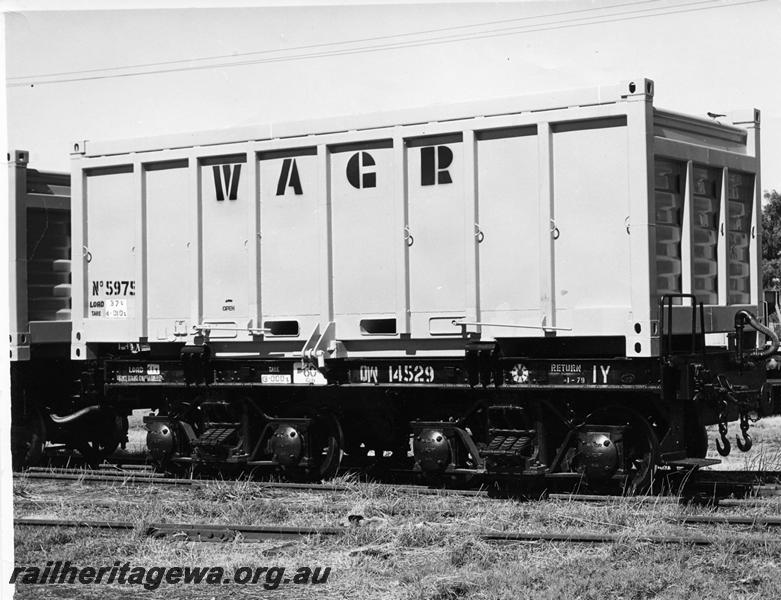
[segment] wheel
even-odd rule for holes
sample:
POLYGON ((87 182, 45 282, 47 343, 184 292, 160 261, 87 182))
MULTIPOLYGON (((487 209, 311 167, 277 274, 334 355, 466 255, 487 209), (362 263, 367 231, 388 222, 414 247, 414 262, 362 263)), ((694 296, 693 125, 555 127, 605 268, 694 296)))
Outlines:
POLYGON ((623 441, 623 455, 624 461, 623 468, 626 474, 622 487, 623 494, 633 495, 646 493, 651 489, 659 456, 659 444, 657 436, 649 420, 636 410, 620 406, 611 406, 598 410, 590 416, 589 421, 594 424, 619 425, 626 425, 623 441))
POLYGON ((638 415, 636 419, 630 419, 624 441, 624 450, 629 468, 623 491, 628 495, 642 494, 647 492, 651 489, 659 456, 659 444, 658 439, 652 427, 648 421, 638 415))
POLYGON ((308 468, 290 467, 283 469, 287 480, 299 482, 311 482, 329 479, 337 474, 342 458, 344 445, 342 429, 336 417, 331 414, 315 416, 309 429, 309 438, 311 445, 312 460, 308 468))
POLYGON ((81 454, 91 467, 95 468, 116 451, 126 434, 124 418, 113 413, 108 413, 91 427, 78 430, 71 441, 70 445, 81 454))
POLYGON ((694 410, 686 411, 684 427, 684 440, 687 457, 696 458, 706 458, 708 447, 708 439, 707 430, 698 413, 694 410))
POLYGON ((12 424, 11 435, 12 463, 14 470, 19 470, 40 464, 43 457, 46 440, 46 428, 42 417, 36 412, 21 424, 12 424))
POLYGON ((99 440, 84 441, 73 443, 74 449, 78 451, 89 465, 91 468, 96 468, 117 449, 119 442, 99 440))

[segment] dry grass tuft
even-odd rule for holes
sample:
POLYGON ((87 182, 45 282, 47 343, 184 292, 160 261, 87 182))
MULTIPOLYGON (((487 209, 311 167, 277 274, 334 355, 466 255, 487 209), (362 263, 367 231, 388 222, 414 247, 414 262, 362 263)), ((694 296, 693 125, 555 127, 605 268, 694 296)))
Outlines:
POLYGON ((462 568, 468 565, 472 565, 482 569, 490 568, 501 556, 501 552, 496 547, 476 538, 470 539, 458 540, 448 551, 450 564, 456 568, 462 568))
POLYGON ((444 577, 430 583, 434 590, 427 596, 428 600, 457 600, 468 596, 473 591, 478 588, 478 584, 474 581, 467 581, 458 577, 444 577))
POLYGON ((749 452, 745 453, 740 452, 735 443, 735 435, 740 433, 737 421, 729 423, 729 437, 732 444, 732 453, 727 457, 721 457, 715 450, 714 440, 718 438, 718 429, 716 425, 708 427, 709 447, 707 457, 720 459, 723 463, 713 468, 732 470, 763 470, 776 471, 781 470, 781 416, 765 417, 752 424, 749 432, 753 441, 753 447, 749 452))
MULTIPOLYGON (((107 520, 131 520, 139 524, 135 532, 118 536, 81 530, 17 528, 16 563, 37 564, 63 559, 84 564, 113 564, 114 559, 138 565, 222 565, 231 570, 243 566, 330 566, 333 573, 326 586, 280 589, 274 592, 169 586, 142 597, 172 600, 269 596, 313 598, 416 598, 422 600, 481 598, 678 598, 781 598, 781 537, 773 530, 682 526, 670 520, 677 516, 707 512, 705 508, 658 501, 642 503, 629 498, 598 505, 574 501, 526 502, 473 497, 400 493, 392 488, 361 483, 349 474, 333 482, 347 488, 345 492, 323 493, 262 488, 251 481, 215 481, 187 489, 169 489, 117 484, 89 485, 18 478, 13 484, 16 516, 42 516, 107 520), (152 522, 182 522, 344 526, 345 535, 338 539, 312 537, 293 542, 203 544, 149 539, 142 535, 144 524, 152 522), (513 532, 619 532, 619 543, 599 545, 534 542, 496 545, 486 543, 474 534, 485 529, 513 532), (642 541, 647 535, 704 533, 716 539, 715 546, 655 545, 642 541), (765 537, 761 544, 735 543, 735 537, 747 532, 765 537)), ((769 421, 754 431, 758 464, 771 464, 781 456, 781 446, 772 441, 773 430, 769 421)), ((771 498, 739 511, 743 514, 781 514, 781 500, 771 498)), ((43 585, 24 589, 21 598, 47 598, 59 595, 43 585)), ((97 586, 100 597, 123 597, 140 591, 97 586)), ((781 418, 775 425, 781 438, 781 418)))

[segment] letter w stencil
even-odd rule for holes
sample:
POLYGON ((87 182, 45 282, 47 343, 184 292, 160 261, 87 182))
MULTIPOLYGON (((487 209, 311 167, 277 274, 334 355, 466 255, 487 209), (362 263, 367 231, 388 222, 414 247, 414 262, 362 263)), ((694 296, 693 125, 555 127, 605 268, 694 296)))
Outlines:
POLYGON ((237 200, 239 181, 240 178, 241 164, 213 165, 214 182, 217 201, 224 201, 226 197, 230 200, 237 200))

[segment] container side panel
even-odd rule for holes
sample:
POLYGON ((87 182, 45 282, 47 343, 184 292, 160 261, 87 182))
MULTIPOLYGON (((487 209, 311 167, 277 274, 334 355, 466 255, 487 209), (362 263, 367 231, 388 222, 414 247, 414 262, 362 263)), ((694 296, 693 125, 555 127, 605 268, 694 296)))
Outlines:
POLYGON ((31 347, 41 344, 70 342, 72 316, 70 187, 69 176, 60 174, 36 171, 26 167, 27 152, 16 150, 10 173, 16 173, 15 184, 21 186, 18 198, 15 192, 11 194, 11 212, 15 213, 18 229, 12 229, 10 238, 14 248, 25 247, 25 254, 12 254, 12 265, 16 266, 17 280, 10 283, 22 284, 27 300, 26 306, 17 305, 11 333, 12 360, 27 358, 23 354, 31 347))
POLYGON ((70 213, 66 210, 51 209, 44 207, 28 207, 27 212, 27 241, 28 313, 30 321, 67 321, 71 319, 70 228, 70 213))
POLYGON ((235 161, 222 163, 209 161, 209 165, 200 163, 202 218, 203 321, 242 328, 247 326, 249 318, 249 286, 247 281, 250 225, 250 206, 251 198, 247 197, 240 179, 247 176, 246 165, 235 161))
POLYGON ((366 323, 377 325, 380 319, 396 319, 396 268, 397 243, 403 233, 395 227, 394 203, 393 199, 396 189, 393 177, 395 169, 393 148, 365 146, 367 147, 332 153, 330 174, 333 238, 334 310, 339 338, 352 338, 364 335, 395 334, 396 328, 388 321, 383 328, 366 327, 366 323))
POLYGON ((192 279, 191 256, 194 246, 192 235, 196 206, 188 191, 189 170, 185 167, 145 171, 145 183, 147 206, 147 257, 149 336, 151 340, 173 339, 175 333, 180 334, 190 327, 191 301, 188 291, 192 289, 192 279), (177 325, 176 321, 184 322, 177 325))
POLYGON ((319 219, 318 204, 320 191, 325 184, 318 180, 317 156, 313 153, 292 152, 288 155, 280 154, 260 158, 260 200, 261 256, 260 263, 262 326, 272 328, 271 334, 289 337, 307 337, 319 320, 320 308, 320 241, 319 219))
MULTIPOLYGON (((538 141, 536 135, 516 135, 507 137, 478 138, 477 151, 478 220, 482 235, 479 247, 479 261, 480 321, 491 323, 531 325, 539 326, 543 315, 540 297, 540 259, 538 181, 538 141)), ((483 327, 483 335, 490 336, 538 335, 540 331, 519 329, 483 327)))
POLYGON ((682 271, 682 243, 684 208, 684 187, 685 163, 657 158, 655 162, 654 185, 656 252, 656 288, 658 296, 669 294, 679 294, 683 292, 682 271))
MULTIPOLYGON (((407 158, 408 164, 408 192, 410 284, 410 308, 412 315, 412 333, 414 337, 447 334, 460 334, 460 328, 451 325, 452 318, 463 318, 465 314, 466 296, 466 280, 465 276, 467 241, 465 234, 465 194, 461 174, 463 170, 463 149, 460 141, 447 138, 440 140, 408 140, 407 158), (431 317, 440 317, 442 321, 431 322, 431 317)), ((470 249, 475 240, 469 239, 470 249)))
POLYGON ((136 330, 135 323, 139 313, 138 298, 136 294, 136 255, 139 250, 139 242, 136 235, 136 226, 139 213, 139 203, 134 184, 134 176, 130 167, 87 172, 86 208, 87 214, 86 246, 87 256, 86 273, 87 295, 85 313, 88 319, 94 323, 87 341, 125 341, 132 339, 136 330))
POLYGON ((556 327, 572 328, 575 335, 623 334, 625 326, 621 319, 596 319, 593 309, 627 308, 631 307, 628 220, 628 151, 627 128, 623 126, 596 127, 591 124, 580 129, 575 125, 553 130, 554 214, 554 275, 556 327))
POLYGON ((693 174, 692 259, 692 291, 703 304, 718 304, 718 250, 721 191, 721 170, 695 165, 693 174))
POLYGON ((754 187, 754 176, 750 174, 730 171, 728 181, 727 209, 728 213, 727 225, 728 233, 728 304, 751 304, 751 288, 752 284, 750 258, 751 230, 754 187))

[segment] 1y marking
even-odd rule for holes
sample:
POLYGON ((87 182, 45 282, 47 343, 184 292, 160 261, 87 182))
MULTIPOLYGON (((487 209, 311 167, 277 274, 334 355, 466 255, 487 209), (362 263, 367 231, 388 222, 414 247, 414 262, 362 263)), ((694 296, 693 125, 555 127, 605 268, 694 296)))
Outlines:
MULTIPOLYGON (((608 374, 611 368, 611 365, 604 366, 600 365, 599 369, 601 373, 602 381, 601 383, 606 384, 608 383, 608 374)), ((597 385, 598 379, 597 366, 594 364, 592 372, 592 382, 597 385)))

